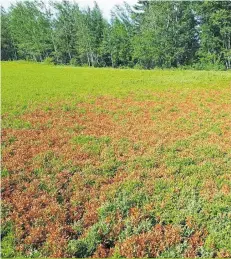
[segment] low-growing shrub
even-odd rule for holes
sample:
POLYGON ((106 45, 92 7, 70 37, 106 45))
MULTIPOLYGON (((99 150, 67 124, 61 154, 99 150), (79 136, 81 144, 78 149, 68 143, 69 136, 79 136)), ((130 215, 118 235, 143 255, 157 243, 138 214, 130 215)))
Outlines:
POLYGON ((54 65, 54 59, 51 57, 46 57, 43 62, 44 64, 49 65, 54 65))

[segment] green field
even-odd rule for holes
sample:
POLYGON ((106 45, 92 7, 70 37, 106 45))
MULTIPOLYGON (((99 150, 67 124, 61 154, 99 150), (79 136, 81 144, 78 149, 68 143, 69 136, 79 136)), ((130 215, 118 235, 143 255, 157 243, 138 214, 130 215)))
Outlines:
POLYGON ((231 72, 175 70, 134 70, 63 67, 21 62, 2 62, 2 253, 2 257, 93 257, 97 258, 110 257, 159 257, 163 258, 202 257, 231 257, 231 174, 230 115, 231 107, 230 96, 231 72))

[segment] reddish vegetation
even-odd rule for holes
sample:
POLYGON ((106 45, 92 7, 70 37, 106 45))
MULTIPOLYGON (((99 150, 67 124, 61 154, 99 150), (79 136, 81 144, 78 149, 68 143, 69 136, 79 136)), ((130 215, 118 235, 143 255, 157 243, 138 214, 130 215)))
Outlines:
POLYGON ((204 242, 204 239, 206 235, 207 234, 205 230, 200 230, 202 231, 197 231, 191 235, 188 241, 189 245, 189 247, 186 252, 184 257, 193 258, 198 256, 198 248, 203 246, 204 242))
POLYGON ((149 232, 140 234, 140 235, 130 237, 121 244, 119 244, 120 254, 129 258, 137 257, 138 258, 149 257, 153 258, 159 256, 161 252, 167 248, 180 242, 181 239, 179 230, 170 225, 165 226, 157 225, 149 232))
MULTIPOLYGON (((81 236, 85 236, 90 227, 98 221, 98 209, 120 185, 124 181, 136 179, 142 182, 143 172, 138 163, 129 175, 125 168, 120 167, 114 176, 91 174, 85 174, 81 171, 87 165, 98 167, 106 160, 107 150, 102 149, 100 154, 88 152, 79 145, 73 145, 72 138, 81 135, 100 137, 105 136, 110 138, 115 157, 120 162, 126 162, 143 155, 149 156, 156 155, 155 150, 164 146, 169 146, 176 141, 190 136, 201 129, 200 122, 205 115, 204 108, 198 105, 201 99, 205 100, 210 95, 200 90, 202 94, 194 96, 195 92, 191 91, 181 102, 173 103, 179 92, 159 93, 159 101, 135 101, 130 98, 123 100, 107 98, 98 98, 94 104, 81 103, 77 105, 74 110, 64 111, 59 107, 49 111, 38 109, 21 117, 21 119, 31 123, 33 129, 3 129, 2 140, 5 145, 2 153, 3 159, 3 168, 8 170, 9 176, 2 179, 4 206, 8 207, 8 215, 2 221, 12 221, 14 225, 18 251, 29 254, 29 246, 42 251, 43 255, 54 257, 68 257, 67 246, 69 240, 80 238, 73 227, 74 222, 82 219, 84 232, 81 236), (119 142, 120 138, 126 138, 132 143, 125 148, 120 146, 119 142), (183 118, 188 120, 189 126, 179 121, 183 118), (190 117, 192 112, 196 113, 195 119, 190 117), (157 106, 161 106, 160 111, 155 111, 157 106), (134 149, 134 144, 141 145, 134 149), (174 105, 177 109, 171 111, 174 105), (8 141, 13 137, 14 142, 8 141), (78 112, 81 108, 85 112, 78 112), (164 98, 169 101, 160 101, 164 98)), ((172 225, 163 225, 157 224, 148 232, 130 236, 122 242, 118 242, 111 247, 105 243, 99 244, 93 256, 102 258, 111 256, 114 251, 114 246, 119 249, 120 254, 125 257, 155 257, 168 248, 181 242, 181 229, 172 225)), ((149 178, 144 180, 147 194, 151 194, 153 190, 153 180, 160 178, 172 181, 174 177, 163 162, 164 156, 159 157, 155 168, 149 170, 149 178)), ((223 134, 222 139, 215 134, 211 133, 207 140, 211 144, 218 144, 225 150, 229 145, 230 123, 229 118, 225 116, 219 124, 223 134)), ((189 247, 185 253, 185 257, 197 257, 197 247, 202 246, 207 233, 204 229, 195 231, 187 240, 189 247)), ((201 195, 210 201, 219 190, 212 179, 205 183, 201 195)), ((207 108, 211 110, 210 118, 212 123, 221 110, 229 113, 230 105, 206 103, 207 108)), ((145 215, 141 209, 135 207, 130 209, 130 220, 135 227, 145 215)), ((124 227, 124 223, 117 214, 116 223, 112 228, 110 235, 117 237, 124 227)), ((223 185, 221 191, 225 196, 230 193, 229 185, 223 185)), ((219 256, 228 257, 229 253, 221 250, 219 256)), ((145 209, 150 210, 156 204, 147 204, 145 209)), ((182 157, 191 155, 186 151, 182 150, 182 157)), ((211 95, 218 96, 219 92, 214 91, 211 95)), ((166 200, 162 200, 162 207, 166 206, 166 200)), ((180 192, 176 187, 175 192, 180 192)), ((198 141, 192 144, 197 145, 198 141)), ((188 221, 189 228, 191 223, 188 221)))
POLYGON ((114 251, 114 249, 110 248, 108 248, 106 244, 100 244, 97 249, 94 255, 93 254, 93 258, 106 258, 111 257, 114 251))

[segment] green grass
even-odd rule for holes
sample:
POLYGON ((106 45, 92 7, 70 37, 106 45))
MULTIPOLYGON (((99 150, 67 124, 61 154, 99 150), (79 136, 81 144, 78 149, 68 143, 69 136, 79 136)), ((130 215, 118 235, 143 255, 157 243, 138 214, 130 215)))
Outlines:
POLYGON ((133 93, 136 99, 155 99, 156 97, 152 95, 152 90, 174 91, 180 89, 184 90, 189 88, 194 89, 202 88, 217 89, 230 86, 231 72, 198 71, 182 70, 154 70, 150 71, 140 70, 117 70, 109 68, 99 69, 101 68, 83 68, 51 66, 38 64, 34 64, 23 62, 2 62, 2 113, 18 114, 39 103, 44 102, 56 101, 66 99, 73 99, 77 102, 93 97, 109 95, 116 97, 123 97, 133 93))

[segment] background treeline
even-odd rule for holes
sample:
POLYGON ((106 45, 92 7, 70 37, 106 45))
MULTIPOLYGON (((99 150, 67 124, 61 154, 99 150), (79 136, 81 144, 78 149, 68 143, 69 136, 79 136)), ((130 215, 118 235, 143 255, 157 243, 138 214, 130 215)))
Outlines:
POLYGON ((1 9, 1 41, 2 45, 1 54, 1 60, 17 60, 21 59, 38 61, 53 62, 57 64, 65 64, 100 67, 110 66, 115 67, 133 67, 149 69, 157 67, 163 68, 180 67, 189 67, 199 69, 231 69, 231 1, 139 1, 136 5, 131 7, 126 3, 122 6, 117 6, 112 10, 110 22, 106 20, 97 4, 91 9, 81 10, 77 4, 68 1, 44 3, 40 1, 22 1, 13 5, 7 10, 1 9))

